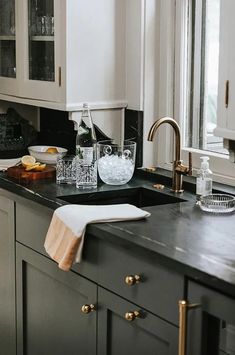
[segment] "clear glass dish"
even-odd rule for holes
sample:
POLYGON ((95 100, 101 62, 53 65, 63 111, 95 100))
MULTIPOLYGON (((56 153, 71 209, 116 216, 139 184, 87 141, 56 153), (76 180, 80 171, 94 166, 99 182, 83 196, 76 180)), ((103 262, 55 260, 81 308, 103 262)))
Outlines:
POLYGON ((202 210, 207 212, 216 213, 229 213, 235 211, 235 197, 231 195, 225 194, 212 194, 210 195, 204 196, 200 198, 199 205, 201 209, 202 210))

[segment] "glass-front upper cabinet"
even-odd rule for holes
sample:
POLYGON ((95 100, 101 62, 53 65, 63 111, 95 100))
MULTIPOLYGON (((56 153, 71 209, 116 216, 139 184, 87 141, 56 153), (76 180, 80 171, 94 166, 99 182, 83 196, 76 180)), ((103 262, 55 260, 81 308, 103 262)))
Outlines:
POLYGON ((32 99, 55 102, 60 102, 63 93, 62 80, 61 78, 63 55, 61 57, 61 36, 58 32, 60 29, 61 14, 64 14, 64 7, 66 7, 67 1, 62 0, 22 0, 23 6, 18 8, 19 22, 19 28, 23 30, 18 36, 19 40, 17 43, 18 52, 23 55, 16 57, 19 61, 20 70, 19 77, 19 95, 27 99, 32 99))
POLYGON ((15 0, 0 0, 0 76, 8 78, 16 78, 16 45, 15 34, 16 30, 15 21, 15 0))
POLYGON ((54 29, 54 0, 28 0, 28 46, 29 66, 28 70, 29 80, 35 80, 51 82, 55 81, 55 52, 54 29))
POLYGON ((56 36, 56 23, 60 22, 61 6, 65 1, 57 0, 0 0, 0 95, 3 94, 9 95, 8 100, 14 96, 28 100, 29 99, 57 102, 61 100, 62 93, 61 76, 60 36, 56 36))
POLYGON ((109 0, 96 1, 88 0, 0 0, 0 100, 19 102, 34 105, 73 111, 81 108, 84 102, 93 102, 94 106, 107 107, 122 107, 126 106, 125 93, 125 27, 123 23, 126 9, 125 1, 109 0))

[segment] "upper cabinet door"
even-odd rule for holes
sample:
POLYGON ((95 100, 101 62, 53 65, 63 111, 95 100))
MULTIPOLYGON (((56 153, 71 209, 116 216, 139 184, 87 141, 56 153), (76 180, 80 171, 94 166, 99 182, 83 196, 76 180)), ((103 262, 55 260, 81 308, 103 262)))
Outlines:
POLYGON ((60 46, 58 33, 59 23, 59 13, 60 1, 48 0, 23 0, 23 6, 19 9, 19 13, 22 12, 20 18, 23 19, 22 23, 19 52, 22 54, 20 58, 22 71, 21 72, 21 92, 20 96, 28 98, 32 98, 40 100, 55 101, 60 101, 62 88, 61 73, 61 67, 59 55, 60 46))
POLYGON ((235 70, 234 63, 235 57, 234 34, 234 18, 235 4, 234 0, 221 1, 220 4, 220 46, 219 69, 218 97, 217 108, 217 114, 218 118, 217 127, 214 133, 218 136, 221 136, 228 139, 235 140, 235 122, 234 118, 235 108, 235 70))
POLYGON ((1 93, 3 89, 8 91, 9 94, 15 94, 17 90, 16 89, 17 64, 16 61, 16 35, 17 31, 16 26, 16 0, 0 0, 0 88, 1 93))

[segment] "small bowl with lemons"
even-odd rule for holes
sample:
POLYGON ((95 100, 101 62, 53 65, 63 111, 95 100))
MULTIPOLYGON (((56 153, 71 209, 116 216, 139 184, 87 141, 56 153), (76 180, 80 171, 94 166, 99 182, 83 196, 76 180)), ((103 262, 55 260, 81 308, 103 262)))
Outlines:
POLYGON ((34 157, 39 162, 51 165, 56 165, 57 159, 59 156, 62 157, 66 155, 67 151, 67 149, 61 147, 53 146, 38 145, 36 146, 29 146, 28 149, 30 156, 34 157))

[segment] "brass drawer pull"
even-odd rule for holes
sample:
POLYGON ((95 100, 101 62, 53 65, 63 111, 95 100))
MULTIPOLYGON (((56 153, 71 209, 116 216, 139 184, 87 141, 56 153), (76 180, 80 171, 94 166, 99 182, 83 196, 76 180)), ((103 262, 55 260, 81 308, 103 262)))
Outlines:
POLYGON ((85 314, 89 314, 89 313, 94 311, 95 310, 95 306, 93 304, 87 305, 89 304, 86 304, 82 306, 81 311, 85 314))
POLYGON ((125 319, 128 321, 133 321, 140 316, 140 312, 136 311, 132 311, 134 312, 126 312, 125 315, 125 319))
POLYGON ((125 282, 128 286, 132 286, 140 282, 140 276, 138 275, 129 275, 125 277, 125 282))
POLYGON ((185 300, 180 300, 178 304, 179 304, 179 344, 178 355, 186 355, 186 340, 187 322, 187 310, 188 310, 199 307, 201 305, 199 304, 190 304, 185 300))

